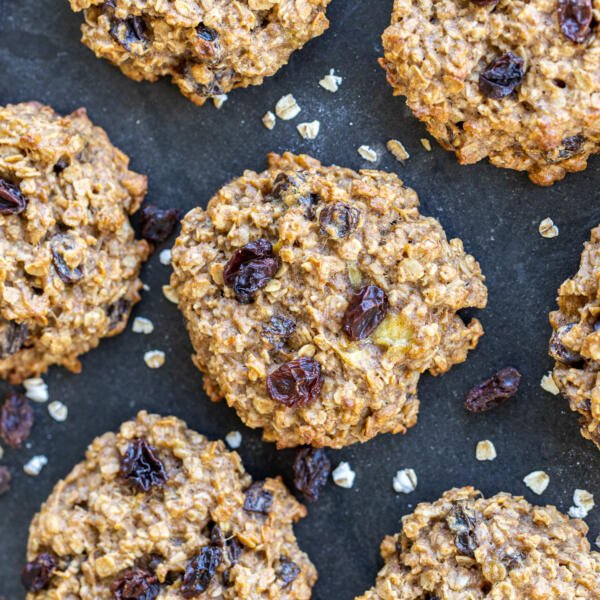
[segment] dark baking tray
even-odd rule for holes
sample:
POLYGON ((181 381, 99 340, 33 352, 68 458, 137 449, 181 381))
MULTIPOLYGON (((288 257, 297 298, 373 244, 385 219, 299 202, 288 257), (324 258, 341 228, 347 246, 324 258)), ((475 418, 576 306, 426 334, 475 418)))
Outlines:
MULTIPOLYGON (((329 11, 331 30, 294 55, 289 65, 260 87, 235 91, 220 112, 210 105, 200 108, 185 100, 167 80, 154 84, 132 82, 105 61, 99 60, 78 41, 81 17, 70 12, 67 0, 0 1, 0 104, 36 99, 64 114, 84 105, 95 122, 106 129, 114 143, 132 157, 133 168, 150 175, 149 201, 186 210, 205 204, 218 187, 247 168, 263 170, 268 151, 308 152, 328 164, 373 168, 355 152, 362 143, 382 149, 388 138, 402 139, 412 157, 403 166, 384 151, 378 167, 396 172, 420 194, 423 213, 439 217, 449 236, 460 236, 482 265, 490 291, 489 307, 479 313, 487 333, 466 363, 439 378, 424 376, 420 385, 421 411, 418 425, 405 436, 381 436, 368 443, 329 453, 334 464, 347 459, 358 474, 352 490, 329 485, 296 529, 300 542, 320 571, 313 598, 350 600, 371 585, 380 566, 379 544, 385 534, 399 531, 400 520, 417 502, 434 500, 449 487, 472 484, 488 495, 503 490, 568 510, 575 488, 587 488, 600 500, 600 451, 579 436, 576 416, 568 411, 566 402, 541 390, 539 380, 552 364, 546 353, 549 330, 547 314, 554 307, 557 286, 574 271, 590 228, 600 222, 600 162, 596 157, 585 172, 571 175, 550 189, 535 187, 523 174, 495 168, 485 163, 463 168, 434 142, 430 153, 419 143, 426 130, 392 94, 376 61, 381 54, 380 34, 388 23, 393 0, 334 0, 329 11), (467 415, 461 403, 469 387, 506 365, 515 365, 524 375, 518 398, 489 414, 467 415), (282 95, 292 92, 304 111, 294 122, 279 122, 272 133, 262 126, 261 117, 282 95), (411 495, 396 495, 390 486, 396 470, 412 466, 419 476, 418 489, 411 495), (546 469, 552 478, 547 493, 538 498, 523 485, 522 476, 536 469, 546 469), (499 453, 495 462, 478 463, 473 456, 477 440, 492 438, 499 453), (299 121, 320 119, 322 132, 314 142, 301 140, 294 127, 299 121), (321 89, 317 81, 333 67, 345 80, 337 95, 321 89), (551 216, 561 229, 558 239, 543 239, 536 230, 541 219, 551 216)), ((226 405, 209 403, 202 390, 201 377, 189 360, 191 350, 180 314, 160 293, 170 274, 155 255, 144 269, 143 278, 151 288, 133 313, 151 318, 157 329, 148 337, 127 332, 86 355, 80 376, 54 367, 47 376, 51 397, 69 406, 69 419, 61 425, 51 420, 44 405, 35 405, 37 422, 26 449, 6 451, 4 461, 14 473, 13 489, 0 499, 0 596, 11 600, 24 597, 18 578, 25 555, 28 523, 57 480, 81 460, 88 442, 144 409, 183 418, 193 428, 215 439, 234 429, 243 432, 242 458, 253 477, 280 474, 291 484, 292 451, 277 452, 272 444, 262 444, 259 432, 246 429, 226 405), (47 454, 50 463, 37 479, 22 474, 22 465, 34 454, 47 454), (156 347, 167 352, 166 366, 153 372, 144 365, 143 352, 156 347)), ((590 540, 600 534, 600 508, 589 515, 590 540)))

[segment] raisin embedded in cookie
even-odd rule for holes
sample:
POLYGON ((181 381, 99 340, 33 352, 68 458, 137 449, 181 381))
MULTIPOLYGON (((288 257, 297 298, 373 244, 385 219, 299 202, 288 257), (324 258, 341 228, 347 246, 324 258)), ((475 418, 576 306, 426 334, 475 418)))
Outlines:
POLYGON ((383 34, 384 58, 380 60, 395 94, 406 96, 408 106, 444 148, 455 152, 461 164, 472 164, 486 157, 496 166, 528 172, 532 181, 540 185, 550 185, 568 173, 586 169, 588 156, 600 151, 600 41, 597 23, 592 17, 593 0, 395 0, 391 25, 383 34))
POLYGON ((306 515, 306 509, 294 499, 279 478, 253 483, 236 453, 228 452, 221 441, 211 442, 174 417, 162 417, 141 412, 135 421, 124 423, 117 434, 108 433, 95 440, 88 449, 85 460, 58 484, 31 524, 26 564, 21 575, 23 584, 28 591, 27 600, 72 599, 107 600, 137 598, 217 598, 225 600, 261 599, 308 600, 317 577, 315 568, 298 546, 293 531, 293 523, 306 515))
POLYGON ((592 441, 600 448, 600 226, 593 229, 591 233, 591 240, 585 244, 579 270, 574 277, 565 281, 561 286, 558 293, 558 301, 559 309, 550 314, 550 322, 553 330, 548 353, 556 361, 552 377, 562 393, 568 400, 573 411, 580 413, 581 432, 584 437, 592 441))
POLYGON ((384 538, 381 549, 385 565, 378 575, 376 586, 355 600, 400 600, 413 599, 440 600, 512 598, 516 600, 547 599, 568 599, 595 600, 600 586, 600 553, 591 551, 586 535, 589 527, 581 520, 568 518, 552 506, 533 506, 521 497, 501 493, 487 499, 471 487, 449 490, 435 503, 420 503, 412 513, 402 519, 402 533, 384 538))
POLYGON ((183 94, 195 103, 201 105, 209 98, 224 94, 235 88, 259 84, 286 64, 291 54, 313 38, 322 34, 329 26, 325 13, 329 0, 212 0, 208 2, 197 0, 160 1, 112 0, 70 0, 73 11, 84 11, 83 42, 93 50, 97 56, 110 60, 132 79, 155 81, 163 76, 171 76, 183 94))
POLYGON ((91 123, 83 108, 63 118, 50 108, 34 102, 0 107, 0 376, 15 383, 44 372, 51 364, 60 364, 75 372, 80 370, 79 355, 98 345, 101 338, 118 334, 125 328, 132 306, 139 300, 139 269, 149 252, 148 242, 136 240, 128 217, 137 210, 146 193, 146 177, 128 170, 128 158, 111 144, 105 132, 91 123))
POLYGON ((375 171, 356 172, 338 167, 324 167, 311 157, 271 154, 267 172, 248 172, 221 189, 204 210, 196 208, 187 215, 172 253, 174 270, 171 285, 177 291, 195 351, 194 362, 205 375, 205 387, 212 400, 226 399, 248 426, 264 428, 264 438, 283 447, 302 445, 339 447, 366 440, 382 432, 403 433, 416 423, 418 408, 417 383, 424 370, 438 375, 464 360, 483 332, 478 320, 465 324, 457 312, 466 307, 485 307, 487 295, 479 265, 458 239, 448 241, 439 222, 419 214, 417 193, 404 187, 396 175, 375 171))

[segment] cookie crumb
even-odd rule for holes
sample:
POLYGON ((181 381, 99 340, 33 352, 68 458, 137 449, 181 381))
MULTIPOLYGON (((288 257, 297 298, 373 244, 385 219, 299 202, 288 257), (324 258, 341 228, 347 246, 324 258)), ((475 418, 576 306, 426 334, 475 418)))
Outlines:
POLYGON ((23 467, 23 471, 28 475, 34 477, 39 475, 43 469, 48 463, 47 457, 43 455, 36 455, 29 460, 23 467))
POLYGON ((229 447, 233 449, 237 449, 241 446, 242 440, 242 436, 240 432, 236 431, 231 431, 225 436, 225 440, 229 447))
POLYGON ((350 467, 349 463, 345 462, 341 462, 332 473, 333 482, 340 487, 348 489, 353 487, 355 479, 356 474, 350 467))
POLYGON ((49 397, 48 388, 47 384, 39 376, 34 378, 30 378, 23 381, 23 385, 25 388, 25 396, 35 402, 43 403, 48 401, 49 397))
POLYGON ((213 96, 212 98, 214 106, 219 110, 228 99, 228 95, 226 94, 220 94, 222 95, 213 96))
POLYGON ((262 121, 265 127, 270 130, 273 130, 276 124, 276 118, 275 114, 271 111, 269 111, 262 117, 262 121))
POLYGON ((133 321, 132 328, 133 333, 150 334, 153 332, 154 328, 152 321, 146 318, 137 316, 133 321))
POLYGON ((420 141, 425 150, 429 152, 432 150, 431 142, 426 138, 421 138, 420 141))
POLYGON ((159 350, 152 350, 144 353, 144 360, 147 366, 152 369, 157 369, 163 366, 165 362, 165 353, 159 350))
POLYGON ((172 254, 171 249, 164 249, 160 252, 159 256, 159 260, 161 264, 167 266, 171 264, 171 262, 172 254))
POLYGON ((151 289, 149 285, 145 283, 142 285, 142 289, 147 292, 151 291, 151 289))
POLYGON ((488 440, 482 440, 477 443, 476 450, 476 459, 479 461, 494 461, 497 457, 497 453, 494 445, 492 441, 488 440))
POLYGON ((556 237, 559 235, 559 230, 551 218, 547 217, 540 222, 539 227, 539 232, 541 236, 548 239, 556 237))
POLYGON ((547 488, 550 480, 549 476, 546 472, 542 471, 534 471, 527 475, 523 480, 526 486, 532 490, 535 494, 542 495, 547 488))
POLYGON ((586 490, 580 489, 576 489, 573 496, 574 506, 571 506, 567 514, 573 518, 583 519, 588 516, 588 513, 595 507, 594 496, 586 490))
POLYGON ((403 162, 411 157, 406 150, 404 146, 400 141, 395 139, 392 139, 387 142, 387 149, 398 161, 403 162))
POLYGON ((401 493, 408 494, 414 492, 418 483, 418 479, 414 469, 408 468, 397 472, 393 479, 393 488, 396 493, 401 493))
POLYGON ((319 81, 319 85, 328 91, 332 93, 336 93, 339 89, 343 81, 342 77, 335 75, 335 70, 331 68, 329 74, 325 76, 319 81))
POLYGON ((317 119, 316 121, 300 123, 297 127, 297 129, 301 136, 305 139, 311 140, 315 139, 318 135, 320 130, 320 123, 317 119))
POLYGON ((170 286, 171 285, 163 285, 162 288, 163 295, 164 295, 166 299, 175 304, 178 304, 179 300, 179 297, 175 289, 170 286))
POLYGON ((52 401, 48 406, 48 411, 50 415, 54 420, 58 422, 63 422, 67 420, 68 414, 68 409, 66 405, 59 401, 52 401))
POLYGON ((560 391, 552 375, 552 372, 548 372, 547 374, 542 377, 540 384, 541 388, 550 393, 554 395, 559 395, 560 391))
POLYGON ((287 95, 282 97, 277 103, 275 107, 275 112, 278 117, 283 120, 292 120, 302 111, 296 100, 292 94, 287 95))
POLYGON ((364 159, 370 162, 375 162, 378 160, 378 156, 377 152, 367 145, 362 145, 357 150, 360 156, 364 159))

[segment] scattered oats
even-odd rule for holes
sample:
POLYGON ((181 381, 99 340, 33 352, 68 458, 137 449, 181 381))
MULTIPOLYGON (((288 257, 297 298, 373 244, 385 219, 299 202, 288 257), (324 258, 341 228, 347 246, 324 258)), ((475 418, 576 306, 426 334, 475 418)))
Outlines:
POLYGON ((150 334, 153 332, 154 328, 152 321, 146 318, 137 316, 133 321, 132 328, 133 333, 150 334))
POLYGON ((345 462, 341 462, 332 473, 332 477, 335 484, 341 487, 349 489, 353 487, 356 474, 350 467, 349 463, 345 462))
POLYGON ((543 471, 534 471, 527 475, 523 480, 526 486, 530 488, 535 494, 541 495, 547 489, 550 479, 547 473, 543 471))
POLYGON ((420 141, 425 150, 429 152, 432 150, 431 142, 426 138, 421 138, 420 141))
POLYGON ((145 291, 149 292, 151 289, 149 285, 145 283, 142 285, 142 289, 145 291))
POLYGON ((262 121, 265 127, 270 130, 273 130, 276 124, 276 118, 275 114, 271 111, 269 111, 262 117, 262 121))
POLYGON ((152 369, 156 369, 162 367, 165 362, 165 353, 159 350, 152 350, 144 353, 144 360, 147 366, 152 369))
POLYGON ((404 469, 397 472, 393 479, 393 488, 396 493, 401 493, 408 494, 414 492, 417 486, 418 480, 415 470, 408 468, 410 469, 404 469))
POLYGON ((576 489, 573 496, 574 506, 570 507, 569 512, 569 516, 582 519, 587 517, 588 513, 595 507, 594 496, 586 490, 580 489, 576 489))
POLYGON ((48 411, 51 417, 58 422, 63 422, 67 420, 68 414, 68 409, 66 405, 59 401, 52 401, 48 406, 48 411))
POLYGON ((170 265, 171 263, 172 254, 171 249, 164 249, 160 252, 159 257, 160 263, 163 265, 170 265))
POLYGON ((296 100, 292 94, 287 95, 282 97, 277 103, 275 107, 275 112, 277 116, 283 120, 289 120, 294 119, 301 111, 301 107, 297 104, 296 100))
POLYGON ((397 160, 402 162, 410 158, 409 154, 406 150, 403 144, 399 140, 392 139, 387 142, 387 146, 388 150, 397 160))
POLYGON ((225 440, 231 449, 236 449, 240 447, 242 442, 242 436, 240 432, 236 431, 231 431, 225 436, 225 440))
POLYGON ((559 236, 559 230, 551 218, 547 217, 540 222, 539 227, 539 232, 542 237, 550 239, 559 236))
POLYGON ((23 385, 25 388, 25 394, 30 400, 42 403, 48 401, 49 397, 47 384, 39 377, 34 378, 30 378, 23 381, 23 385))
POLYGON ((361 157, 366 160, 370 162, 376 162, 378 158, 377 152, 367 145, 363 145, 358 148, 358 152, 361 157))
POLYGON ((178 294, 176 290, 169 285, 163 285, 162 287, 163 295, 171 302, 175 304, 178 304, 179 300, 178 294))
POLYGON ((220 94, 222 95, 213 96, 212 98, 214 105, 219 110, 228 99, 228 95, 226 94, 220 94))
POLYGON ((552 372, 548 372, 547 374, 542 377, 540 385, 546 391, 554 395, 558 395, 560 391, 552 375, 552 372))
POLYGON ((320 123, 317 119, 316 121, 300 123, 297 127, 297 129, 301 136, 305 139, 313 140, 318 136, 320 129, 320 123))
POLYGON ((23 471, 28 475, 34 477, 39 475, 44 467, 48 464, 48 460, 46 456, 42 455, 38 455, 31 458, 23 467, 23 471))
POLYGON ((494 445, 492 441, 488 440, 482 440, 477 443, 476 450, 476 459, 479 461, 492 461, 497 458, 497 453, 494 445))
POLYGON ((337 92, 343 80, 342 77, 335 75, 335 70, 331 69, 329 74, 325 76, 319 81, 319 85, 328 91, 333 93, 337 92))

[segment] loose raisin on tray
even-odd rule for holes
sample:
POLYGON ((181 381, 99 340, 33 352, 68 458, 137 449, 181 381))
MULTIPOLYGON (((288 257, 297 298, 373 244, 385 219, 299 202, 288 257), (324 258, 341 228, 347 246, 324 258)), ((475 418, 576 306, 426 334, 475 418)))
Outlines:
POLYGON ((0 496, 8 492, 9 491, 12 478, 11 474, 9 470, 6 466, 0 465, 0 496))
POLYGON ((47 553, 43 553, 38 556, 32 561, 27 563, 21 572, 21 581, 26 590, 30 592, 37 592, 46 589, 57 566, 55 557, 51 554, 47 553))
POLYGON ((316 400, 321 391, 323 381, 320 364, 314 359, 307 357, 300 357, 282 365, 267 376, 267 388, 269 395, 272 399, 289 407, 307 406, 316 400))
POLYGON ((482 383, 472 388, 468 393, 465 402, 465 407, 468 411, 476 413, 490 410, 502 404, 516 394, 518 390, 521 377, 519 371, 512 367, 506 367, 498 372, 489 379, 482 383))
POLYGON ((34 423, 34 413, 27 398, 21 394, 13 393, 9 393, 6 397, 1 410, 0 419, 0 434, 7 445, 18 449, 28 438, 34 423))
POLYGON ((361 340, 369 336, 385 318, 389 306, 387 297, 384 291, 376 285, 369 285, 362 288, 351 300, 344 314, 342 328, 349 338, 354 341, 361 340))
POLYGON ((344 203, 338 202, 326 206, 320 211, 319 220, 322 232, 336 239, 341 239, 349 236, 358 226, 361 214, 359 210, 344 203))
POLYGON ((145 45, 150 41, 148 35, 149 32, 147 24, 141 16, 130 16, 123 20, 119 19, 114 19, 110 29, 110 34, 113 39, 127 50, 131 50, 131 46, 136 43, 145 45))
POLYGON ((27 325, 12 321, 0 320, 0 359, 6 358, 18 352, 24 345, 28 335, 28 329, 27 325))
POLYGON ((592 0, 558 0, 558 17, 561 30, 564 35, 570 40, 576 43, 583 43, 590 32, 593 15, 593 11, 592 0))
POLYGON ((70 268, 66 261, 64 256, 66 252, 73 249, 74 243, 72 239, 68 236, 63 234, 59 234, 54 237, 51 243, 51 247, 53 262, 56 271, 62 281, 67 284, 76 284, 83 276, 83 271, 81 267, 70 268))
POLYGON ((521 82, 524 76, 524 59, 510 52, 507 52, 493 60, 480 75, 479 80, 479 88, 480 92, 489 98, 495 99, 499 99, 509 95, 514 91, 521 82))
POLYGON ((446 518, 447 525, 455 535, 455 544, 458 551, 462 554, 466 556, 474 557, 474 553, 478 546, 478 541, 476 531, 476 527, 478 523, 478 515, 474 510, 463 503, 458 503, 451 509, 446 518))
POLYGON ((147 492, 153 487, 161 487, 167 481, 167 477, 164 467, 162 463, 155 453, 155 449, 144 439, 136 439, 128 448, 121 460, 121 476, 140 491, 147 492))
POLYGON ((207 546, 201 549, 201 553, 192 559, 187 565, 181 588, 181 593, 184 598, 192 598, 196 597, 207 589, 215 574, 218 567, 222 560, 222 552, 221 548, 213 546, 207 546))
POLYGON ((273 499, 272 493, 264 489, 262 482, 255 482, 245 491, 245 498, 243 507, 245 511, 261 513, 265 515, 269 513, 272 507, 273 499))
POLYGON ((283 588, 289 586, 298 576, 300 572, 300 569, 296 563, 289 559, 285 557, 280 557, 279 563, 279 567, 277 571, 277 577, 281 580, 283 588))
POLYGON ((549 355, 558 362, 570 366, 575 366, 582 362, 582 356, 577 352, 566 347, 562 341, 563 336, 569 332, 574 327, 575 323, 572 323, 561 327, 554 331, 551 338, 549 346, 549 355))
POLYGON ((317 501, 319 496, 320 490, 327 482, 331 466, 330 462, 325 452, 322 448, 318 448, 306 447, 299 450, 295 457, 293 468, 295 477, 294 482, 296 489, 304 495, 311 502, 317 501))
POLYGON ((179 210, 175 209, 162 209, 154 205, 145 205, 140 212, 140 218, 141 236, 145 239, 153 243, 160 243, 165 241, 173 232, 179 220, 179 210))
POLYGON ((144 570, 137 568, 132 568, 127 570, 122 574, 111 584, 110 589, 113 596, 116 600, 154 600, 158 595, 160 591, 160 586, 156 576, 144 570))
POLYGON ((263 325, 262 330, 264 336, 273 347, 277 349, 281 348, 287 341, 294 332, 296 328, 296 324, 294 320, 283 316, 273 315, 268 323, 263 325))
POLYGON ((11 184, 0 177, 0 214, 18 214, 24 211, 27 205, 27 201, 20 190, 18 186, 11 184))

